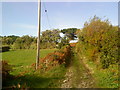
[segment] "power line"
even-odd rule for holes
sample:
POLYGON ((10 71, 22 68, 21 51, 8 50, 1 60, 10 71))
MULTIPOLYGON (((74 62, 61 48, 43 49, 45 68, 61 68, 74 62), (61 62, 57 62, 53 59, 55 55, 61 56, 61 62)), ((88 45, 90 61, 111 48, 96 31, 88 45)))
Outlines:
POLYGON ((43 6, 45 10, 48 22, 50 29, 52 29, 50 22, 47 11, 45 3, 43 1, 43 6))

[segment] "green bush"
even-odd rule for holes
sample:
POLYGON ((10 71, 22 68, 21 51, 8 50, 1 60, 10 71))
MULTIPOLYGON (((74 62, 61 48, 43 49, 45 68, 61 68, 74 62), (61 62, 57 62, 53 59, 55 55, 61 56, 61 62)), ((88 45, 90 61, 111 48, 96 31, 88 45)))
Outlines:
POLYGON ((60 43, 58 43, 58 47, 56 48, 60 49, 64 46, 69 45, 69 39, 68 39, 65 37, 62 38, 60 43))
POLYGON ((82 31, 81 32, 80 31, 78 35, 79 39, 79 42, 76 47, 77 52, 81 53, 80 54, 85 56, 89 60, 91 60, 99 65, 103 68, 108 68, 109 66, 109 65, 113 64, 117 64, 118 62, 118 27, 116 26, 112 26, 109 22, 108 20, 102 20, 98 17, 95 16, 95 17, 88 22, 86 22, 82 31))
POLYGON ((37 49, 37 44, 36 43, 32 43, 31 42, 30 49, 37 49))
POLYGON ((1 47, 0 48, 0 52, 4 52, 9 51, 10 47, 11 46, 3 46, 1 47))
POLYGON ((40 49, 51 49, 56 48, 56 44, 54 43, 50 43, 44 42, 46 43, 40 43, 40 49))

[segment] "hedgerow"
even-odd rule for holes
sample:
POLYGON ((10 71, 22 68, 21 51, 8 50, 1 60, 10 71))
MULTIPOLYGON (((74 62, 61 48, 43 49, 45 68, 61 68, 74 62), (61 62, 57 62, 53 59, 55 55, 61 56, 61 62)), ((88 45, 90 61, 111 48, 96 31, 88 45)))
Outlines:
POLYGON ((79 41, 79 42, 76 47, 77 52, 81 54, 82 55, 83 55, 89 60, 91 60, 97 64, 97 65, 102 67, 103 68, 107 68, 111 65, 114 64, 118 64, 118 27, 116 26, 112 26, 109 21, 110 20, 103 20, 98 17, 94 16, 94 18, 84 24, 84 27, 78 35, 79 41))

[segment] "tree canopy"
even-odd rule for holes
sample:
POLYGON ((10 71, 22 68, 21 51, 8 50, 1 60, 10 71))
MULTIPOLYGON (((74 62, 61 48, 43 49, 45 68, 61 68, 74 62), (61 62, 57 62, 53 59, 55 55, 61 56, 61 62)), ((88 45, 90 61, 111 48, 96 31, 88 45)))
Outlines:
POLYGON ((59 41, 60 37, 59 32, 60 34, 60 30, 56 29, 52 30, 47 30, 42 32, 41 39, 42 42, 55 43, 57 43, 59 41))
POLYGON ((66 37, 70 40, 74 40, 76 37, 77 39, 76 34, 77 28, 67 28, 69 29, 65 29, 61 30, 62 33, 66 35, 66 37))

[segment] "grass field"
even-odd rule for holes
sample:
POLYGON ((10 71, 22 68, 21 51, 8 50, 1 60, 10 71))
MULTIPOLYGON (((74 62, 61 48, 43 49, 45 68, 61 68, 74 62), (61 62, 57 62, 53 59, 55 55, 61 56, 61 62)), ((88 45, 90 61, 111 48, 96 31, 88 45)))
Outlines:
MULTIPOLYGON (((35 69, 30 67, 34 62, 35 64, 36 58, 36 50, 17 50, 15 51, 11 51, 0 53, 1 55, 2 53, 2 59, 8 61, 10 65, 11 64, 14 65, 13 71, 10 73, 14 76, 21 75, 23 72, 23 76, 21 76, 12 80, 7 80, 7 82, 5 86, 7 87, 12 86, 16 86, 19 84, 23 87, 40 88, 60 88, 60 86, 62 83, 61 81, 65 79, 65 74, 67 70, 65 66, 63 65, 58 66, 49 71, 43 72, 39 71, 35 71, 35 69)), ((84 60, 84 63, 88 65, 91 69, 92 67, 93 72, 92 76, 93 76, 96 83, 96 85, 95 86, 99 88, 118 88, 118 65, 112 66, 110 68, 106 69, 97 69, 95 64, 92 62, 84 60)), ((83 78, 80 80, 81 75, 82 76, 85 76, 86 74, 85 68, 82 66, 82 62, 80 65, 79 61, 79 57, 75 57, 75 55, 74 56, 73 60, 74 58, 73 66, 71 67, 75 68, 72 70, 76 70, 74 72, 73 80, 74 78, 73 85, 75 87, 77 87, 77 82, 87 80, 83 78)), ((40 55, 41 58, 46 56, 49 53, 53 52, 58 49, 44 49, 39 52, 41 52, 40 55)), ((87 81, 87 83, 88 83, 92 81, 92 78, 87 81)))
MULTIPOLYGON (((15 50, 17 51, 10 50, 12 51, 4 52, 2 54, 2 60, 5 60, 9 62, 9 64, 14 65, 15 65, 14 70, 12 73, 15 74, 19 74, 20 71, 23 71, 27 69, 28 67, 29 66, 33 64, 34 62, 35 64, 36 58, 36 50, 15 50)), ((44 49, 40 50, 40 58, 46 57, 45 56, 49 53, 54 52, 56 49, 44 49)))
MULTIPOLYGON (((9 62, 9 64, 14 65, 13 70, 11 73, 11 75, 15 76, 15 77, 23 74, 23 76, 21 76, 12 80, 11 79, 6 81, 6 83, 4 83, 4 87, 9 87, 16 86, 16 88, 19 83, 21 87, 25 87, 38 88, 43 88, 56 87, 60 87, 60 83, 59 81, 63 79, 65 74, 66 70, 64 66, 65 65, 61 65, 56 67, 49 71, 45 72, 35 71, 35 69, 33 68, 28 67, 31 66, 34 62, 35 64, 36 58, 36 50, 15 50, 17 51, 13 51, 3 52, 2 55, 2 60, 5 60, 9 62)), ((58 49, 42 49, 40 52, 40 56, 41 58, 46 56, 49 53, 53 52, 58 49)))

